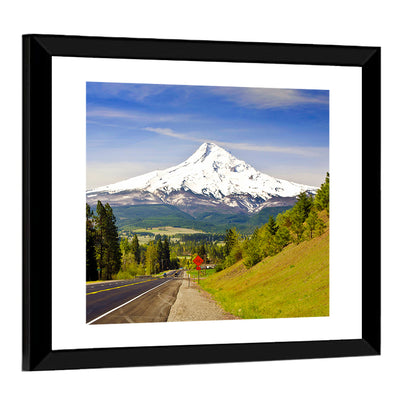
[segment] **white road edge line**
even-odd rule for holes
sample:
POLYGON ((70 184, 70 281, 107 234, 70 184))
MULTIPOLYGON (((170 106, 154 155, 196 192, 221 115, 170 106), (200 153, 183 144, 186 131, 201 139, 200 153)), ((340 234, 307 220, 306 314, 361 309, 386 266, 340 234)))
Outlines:
POLYGON ((155 287, 151 289, 150 289, 147 291, 128 301, 124 303, 96 318, 86 323, 89 325, 105 316, 118 309, 137 299, 142 296, 159 287, 170 281, 171 280, 168 280, 155 287))

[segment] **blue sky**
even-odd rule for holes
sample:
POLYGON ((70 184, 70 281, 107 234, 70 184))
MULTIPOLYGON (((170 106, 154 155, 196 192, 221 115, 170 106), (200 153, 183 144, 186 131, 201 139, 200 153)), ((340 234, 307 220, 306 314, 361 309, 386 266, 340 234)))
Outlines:
POLYGON ((163 169, 183 162, 204 142, 214 142, 261 171, 281 179, 318 186, 322 183, 329 168, 329 91, 227 87, 104 83, 88 82, 87 87, 87 188, 113 183, 157 169, 163 169))

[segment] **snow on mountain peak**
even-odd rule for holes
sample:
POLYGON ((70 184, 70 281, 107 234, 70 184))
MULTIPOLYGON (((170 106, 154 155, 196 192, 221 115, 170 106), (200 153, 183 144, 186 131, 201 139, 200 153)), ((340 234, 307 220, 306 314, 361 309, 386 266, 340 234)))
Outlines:
POLYGON ((226 150, 214 143, 205 142, 201 145, 190 157, 180 164, 163 170, 158 170, 110 185, 97 188, 86 193, 105 192, 114 193, 131 190, 141 190, 153 193, 159 191, 169 194, 174 191, 182 190, 212 197, 216 199, 222 199, 226 196, 248 194, 255 198, 259 197, 266 200, 275 196, 286 197, 293 197, 304 191, 317 191, 315 187, 297 184, 284 180, 280 180, 260 172, 245 162, 236 158, 226 150))
POLYGON ((208 158, 212 159, 217 158, 227 159, 234 158, 229 152, 217 145, 213 143, 209 143, 205 142, 184 162, 193 163, 200 163, 204 162, 208 158))

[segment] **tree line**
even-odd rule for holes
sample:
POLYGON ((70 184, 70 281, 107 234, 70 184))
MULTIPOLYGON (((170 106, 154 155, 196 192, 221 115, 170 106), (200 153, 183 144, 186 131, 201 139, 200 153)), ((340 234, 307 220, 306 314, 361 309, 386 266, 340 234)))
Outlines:
POLYGON ((179 262, 177 258, 171 258, 170 242, 166 236, 157 238, 146 245, 140 245, 136 233, 130 242, 128 238, 119 239, 116 220, 111 207, 108 203, 104 205, 98 200, 95 215, 90 206, 86 203, 86 280, 91 281, 95 280, 128 279, 139 275, 154 274, 179 267, 179 262))
POLYGON ((116 220, 111 207, 108 203, 104 205, 98 200, 95 214, 89 205, 86 203, 86 280, 110 280, 117 274, 121 266, 121 253, 116 220))
POLYGON ((195 267, 190 259, 197 254, 209 262, 216 264, 216 269, 220 270, 242 260, 248 269, 268 256, 274 255, 283 250, 290 243, 297 243, 321 235, 326 229, 321 212, 325 210, 329 216, 329 173, 317 193, 315 197, 304 192, 298 196, 296 204, 290 209, 274 217, 270 215, 268 223, 256 228, 250 236, 240 234, 236 228, 227 229, 225 235, 218 234, 211 237, 206 235, 180 236, 179 242, 166 236, 155 236, 154 240, 141 245, 136 234, 131 238, 119 238, 115 217, 111 207, 107 202, 104 206, 98 200, 95 214, 87 203, 86 208, 86 247, 87 261, 86 268, 87 280, 128 279, 138 275, 155 274, 171 269, 182 267, 195 267), (218 241, 221 237, 223 242, 218 241))

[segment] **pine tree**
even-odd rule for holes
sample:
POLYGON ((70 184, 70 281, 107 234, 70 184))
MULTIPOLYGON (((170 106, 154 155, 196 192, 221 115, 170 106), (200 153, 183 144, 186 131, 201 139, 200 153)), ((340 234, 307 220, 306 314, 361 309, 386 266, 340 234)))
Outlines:
POLYGON ((292 210, 291 215, 291 229, 296 235, 298 244, 302 239, 302 236, 304 232, 305 229, 304 224, 304 212, 298 207, 296 210, 296 204, 295 206, 292 210))
POLYGON ((246 241, 244 248, 244 265, 249 268, 260 262, 263 258, 260 246, 260 239, 259 230, 260 229, 256 228, 253 233, 251 237, 246 241))
POLYGON ((293 208, 300 216, 302 223, 306 220, 313 205, 313 197, 306 194, 306 192, 303 192, 298 195, 296 204, 293 208))
POLYGON ((162 270, 167 270, 171 267, 170 262, 170 247, 168 238, 165 235, 162 245, 162 270))
POLYGON ((105 245, 104 241, 105 219, 106 216, 104 207, 99 199, 97 202, 95 222, 96 226, 96 258, 98 269, 99 280, 102 280, 104 264, 104 255, 105 245))
POLYGON ((121 264, 121 254, 120 245, 116 223, 116 220, 111 207, 107 202, 105 206, 107 220, 106 239, 107 246, 106 261, 106 279, 111 280, 113 275, 115 275, 119 271, 121 264))
POLYGON ((95 247, 95 237, 96 231, 94 227, 93 216, 93 211, 87 203, 86 205, 86 281, 92 281, 97 280, 98 275, 97 272, 97 267, 95 247))
POLYGON ((224 250, 225 258, 224 263, 226 267, 227 267, 235 263, 241 259, 243 254, 243 246, 240 242, 240 236, 235 227, 226 231, 224 250))
POLYGON ((199 256, 204 259, 206 258, 207 252, 204 242, 201 243, 201 244, 197 246, 197 250, 196 251, 199 256))
POLYGON ((116 223, 116 219, 114 215, 111 207, 107 202, 105 206, 102 205, 101 201, 97 201, 97 208, 96 224, 97 232, 97 242, 96 255, 99 268, 100 279, 110 280, 119 270, 121 265, 121 254, 120 245, 116 223))
POLYGON ((224 253, 226 257, 230 254, 233 247, 238 241, 238 234, 235 228, 231 228, 233 229, 227 229, 226 232, 225 238, 224 253))
POLYGON ((321 187, 317 192, 315 199, 315 204, 318 210, 323 210, 325 209, 328 213, 329 215, 329 173, 327 172, 325 181, 321 186, 321 187))
POLYGON ((276 231, 275 239, 277 247, 277 251, 279 252, 283 250, 283 248, 287 246, 290 242, 291 241, 291 237, 290 232, 288 228, 284 226, 280 226, 277 232, 276 231))
POLYGON ((269 220, 267 224, 267 230, 270 235, 273 236, 275 235, 278 228, 278 227, 275 220, 273 216, 269 216, 269 220))
POLYGON ((158 272, 163 270, 163 247, 162 241, 159 237, 157 240, 156 246, 157 254, 158 272))
POLYGON ((315 209, 312 209, 309 214, 308 218, 306 220, 306 230, 310 239, 312 239, 314 230, 317 228, 318 220, 318 215, 315 209))
POLYGON ((137 234, 134 234, 131 244, 131 250, 134 255, 135 259, 138 264, 140 264, 142 259, 141 258, 141 249, 138 240, 137 234))

